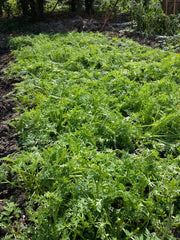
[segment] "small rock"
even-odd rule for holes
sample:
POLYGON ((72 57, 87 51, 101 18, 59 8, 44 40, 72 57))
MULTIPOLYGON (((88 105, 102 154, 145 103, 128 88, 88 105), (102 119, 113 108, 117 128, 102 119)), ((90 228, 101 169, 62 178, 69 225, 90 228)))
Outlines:
POLYGON ((86 31, 97 31, 99 28, 99 26, 94 24, 93 20, 91 18, 90 20, 88 19, 85 23, 84 21, 83 30, 86 31))
POLYGON ((82 17, 78 16, 76 16, 72 21, 72 25, 73 29, 77 29, 79 33, 80 32, 81 32, 83 28, 83 21, 82 17))

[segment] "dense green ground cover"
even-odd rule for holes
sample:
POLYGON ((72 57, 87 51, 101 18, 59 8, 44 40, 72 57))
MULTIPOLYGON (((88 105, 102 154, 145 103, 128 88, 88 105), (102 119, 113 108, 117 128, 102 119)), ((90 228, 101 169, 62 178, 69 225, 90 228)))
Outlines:
POLYGON ((88 240, 101 239, 175 239, 180 228, 180 176, 179 172, 180 164, 180 92, 179 88, 180 74, 180 55, 148 48, 126 39, 109 39, 100 34, 72 32, 66 35, 46 35, 19 37, 11 40, 10 45, 16 60, 9 69, 9 73, 24 78, 21 83, 16 84, 16 93, 15 97, 19 104, 20 116, 13 123, 19 135, 19 143, 22 150, 17 154, 5 159, 10 163, 13 180, 13 184, 26 187, 26 201, 25 205, 26 213, 35 225, 19 232, 19 239, 55 240, 60 239, 84 239, 88 240))

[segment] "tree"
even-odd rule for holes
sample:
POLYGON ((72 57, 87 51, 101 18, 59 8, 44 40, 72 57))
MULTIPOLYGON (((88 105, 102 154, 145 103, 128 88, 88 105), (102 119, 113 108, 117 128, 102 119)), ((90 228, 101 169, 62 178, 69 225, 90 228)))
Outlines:
POLYGON ((28 0, 19 0, 19 5, 21 9, 24 16, 30 15, 29 14, 29 5, 28 0))
POLYGON ((90 12, 91 14, 93 10, 93 6, 94 0, 85 0, 85 5, 86 13, 90 14, 90 12))
POLYGON ((42 17, 43 17, 44 11, 44 0, 19 0, 20 6, 21 9, 24 16, 30 16, 34 19, 38 19, 42 17))
POLYGON ((43 17, 44 13, 44 0, 37 0, 37 5, 38 13, 37 14, 38 18, 39 18, 43 17))
POLYGON ((70 5, 71 5, 70 8, 71 6, 71 11, 74 12, 76 11, 76 7, 77 1, 75 0, 71 0, 70 5))
MULTIPOLYGON (((70 3, 70 8, 72 12, 75 12, 77 9, 79 5, 81 7, 83 5, 83 1, 73 0, 71 0, 70 3)), ((84 0, 86 14, 87 12, 88 14, 92 13, 93 9, 93 6, 94 0, 84 0)))
POLYGON ((6 11, 6 13, 9 17, 11 13, 11 10, 9 2, 6 0, 0 0, 0 17, 2 17, 3 13, 3 9, 5 13, 6 11))

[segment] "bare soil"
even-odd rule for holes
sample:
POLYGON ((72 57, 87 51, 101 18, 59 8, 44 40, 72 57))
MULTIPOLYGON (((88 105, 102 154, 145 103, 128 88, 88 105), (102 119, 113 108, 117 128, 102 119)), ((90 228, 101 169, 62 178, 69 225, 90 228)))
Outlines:
POLYGON ((11 126, 5 122, 12 119, 15 115, 15 103, 12 101, 10 96, 6 96, 13 90, 13 84, 20 80, 14 79, 6 79, 5 74, 5 70, 9 62, 12 58, 9 54, 8 50, 6 49, 0 49, 0 158, 7 156, 9 154, 14 152, 18 150, 16 142, 15 131, 12 126, 11 126))

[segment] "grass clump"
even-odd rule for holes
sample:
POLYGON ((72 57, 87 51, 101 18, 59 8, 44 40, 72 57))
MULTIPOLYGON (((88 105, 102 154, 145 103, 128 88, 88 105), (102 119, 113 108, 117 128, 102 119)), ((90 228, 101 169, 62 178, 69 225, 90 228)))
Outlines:
POLYGON ((18 176, 13 180, 15 185, 24 185, 26 189, 26 213, 34 224, 28 231, 29 239, 113 239, 176 239, 179 227, 179 188, 180 116, 179 86, 180 68, 180 55, 148 48, 129 40, 114 38, 110 40, 100 34, 74 32, 63 35, 43 35, 13 38, 10 42, 10 46, 16 58, 16 62, 11 64, 9 72, 23 78, 21 83, 16 84, 16 93, 15 98, 19 103, 19 116, 13 123, 17 130, 22 151, 10 160, 12 174, 18 176))

